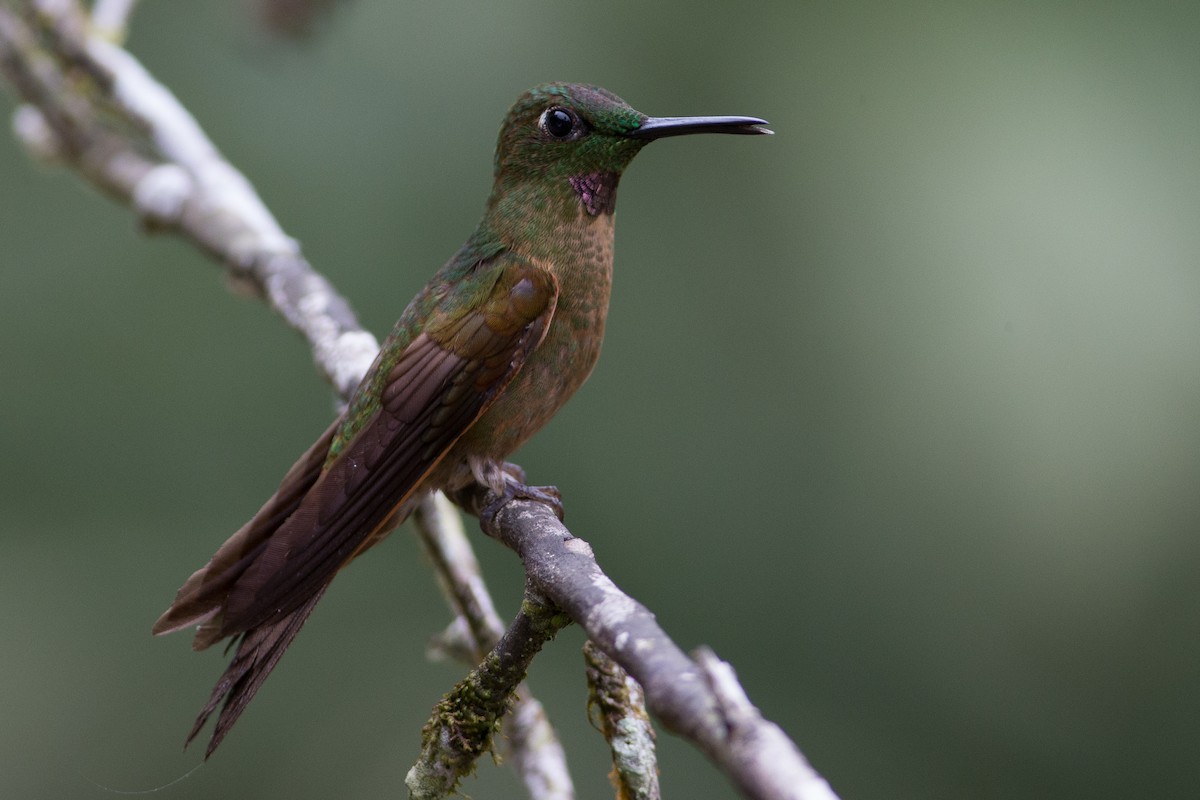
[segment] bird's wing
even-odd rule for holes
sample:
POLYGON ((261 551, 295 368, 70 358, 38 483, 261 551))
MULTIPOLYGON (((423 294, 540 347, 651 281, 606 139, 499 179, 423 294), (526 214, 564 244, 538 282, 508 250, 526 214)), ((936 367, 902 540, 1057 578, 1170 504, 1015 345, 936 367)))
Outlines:
POLYGON ((355 556, 412 493, 458 439, 500 395, 542 339, 553 315, 559 286, 551 272, 505 253, 444 288, 415 335, 399 329, 392 336, 408 343, 397 355, 383 349, 373 374, 358 392, 377 392, 378 408, 359 422, 347 421, 339 434, 328 432, 293 468, 277 493, 249 523, 221 548, 207 567, 193 575, 153 630, 161 634, 201 622, 194 646, 200 649, 216 641, 284 617, 325 586, 335 573, 355 556), (318 471, 314 467, 322 442, 328 451, 332 441, 335 452, 318 471))

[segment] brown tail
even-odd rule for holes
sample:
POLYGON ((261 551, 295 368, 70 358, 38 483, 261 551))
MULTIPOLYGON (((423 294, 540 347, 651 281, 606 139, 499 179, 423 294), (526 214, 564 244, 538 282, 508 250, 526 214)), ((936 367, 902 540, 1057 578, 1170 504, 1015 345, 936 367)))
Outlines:
POLYGON ((173 604, 154 625, 153 631, 157 636, 198 625, 193 649, 201 650, 228 636, 235 636, 236 654, 216 685, 208 703, 199 715, 187 739, 190 743, 220 703, 225 700, 206 752, 206 758, 211 755, 250 701, 301 628, 328 585, 328 581, 291 612, 256 627, 237 627, 224 620, 226 602, 230 591, 283 523, 299 505, 304 495, 319 477, 324 459, 339 423, 335 422, 289 471, 279 489, 250 521, 221 547, 208 564, 193 574, 179 591, 173 604))
POLYGON ((278 490, 248 522, 222 545, 207 565, 196 571, 179 590, 173 603, 154 625, 152 631, 157 636, 199 625, 192 648, 201 651, 227 636, 248 631, 247 627, 231 627, 224 618, 225 606, 230 591, 268 545, 271 538, 299 506, 305 495, 319 478, 326 455, 340 423, 339 417, 294 465, 285 476, 278 490))
POLYGON ((275 666, 301 628, 327 588, 326 584, 294 611, 278 620, 247 631, 238 638, 236 654, 215 686, 208 702, 197 718, 185 742, 185 748, 193 740, 220 703, 224 701, 205 753, 205 759, 211 756, 275 666))

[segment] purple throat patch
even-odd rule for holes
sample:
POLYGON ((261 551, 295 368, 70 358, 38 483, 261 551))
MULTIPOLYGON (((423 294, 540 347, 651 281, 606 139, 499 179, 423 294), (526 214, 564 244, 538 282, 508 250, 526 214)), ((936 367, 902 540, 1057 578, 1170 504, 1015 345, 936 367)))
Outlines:
POLYGON ((569 182, 587 211, 589 215, 612 214, 615 207, 616 191, 618 178, 617 174, 612 172, 597 172, 588 174, 569 177, 569 182))

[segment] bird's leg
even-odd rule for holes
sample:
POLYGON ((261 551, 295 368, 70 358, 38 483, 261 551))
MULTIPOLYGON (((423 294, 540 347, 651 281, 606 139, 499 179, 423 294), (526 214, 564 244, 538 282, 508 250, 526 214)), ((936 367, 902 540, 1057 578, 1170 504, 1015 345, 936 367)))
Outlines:
POLYGON ((524 470, 514 463, 489 461, 472 462, 471 467, 478 483, 492 491, 494 498, 478 511, 482 526, 489 529, 495 521, 495 516, 504 505, 515 499, 524 499, 547 504, 561 521, 565 517, 561 494, 555 486, 530 486, 525 483, 526 478, 524 470))

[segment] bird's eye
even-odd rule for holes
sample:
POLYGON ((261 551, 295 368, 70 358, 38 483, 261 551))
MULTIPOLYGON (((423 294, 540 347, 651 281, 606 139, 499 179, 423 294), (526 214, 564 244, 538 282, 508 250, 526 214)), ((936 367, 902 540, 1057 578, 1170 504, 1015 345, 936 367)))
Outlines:
POLYGON ((551 136, 556 139, 567 139, 576 129, 578 121, 576 115, 566 109, 559 107, 552 107, 544 112, 541 119, 541 127, 551 136))

